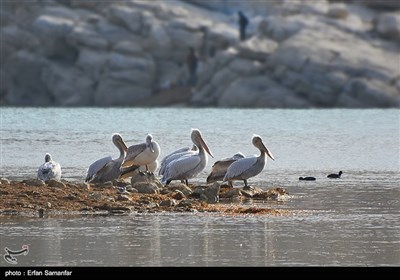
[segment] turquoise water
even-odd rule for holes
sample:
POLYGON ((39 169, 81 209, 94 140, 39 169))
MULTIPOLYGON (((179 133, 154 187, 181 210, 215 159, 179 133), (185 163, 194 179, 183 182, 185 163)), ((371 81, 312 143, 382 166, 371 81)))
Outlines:
MULTIPOLYGON (((30 244, 29 255, 18 257, 18 265, 27 266, 55 265, 60 266, 316 266, 400 266, 400 260, 400 129, 399 110, 300 110, 142 109, 133 108, 125 109, 67 109, 1 108, 1 177, 20 179, 34 176, 47 151, 62 165, 64 179, 83 181, 87 166, 98 158, 109 155, 117 158, 118 152, 111 142, 112 133, 119 132, 129 145, 144 141, 146 134, 150 132, 161 147, 161 157, 178 148, 191 145, 190 132, 191 127, 200 129, 216 159, 209 159, 206 170, 192 181, 203 183, 215 160, 232 155, 239 151, 247 155, 257 153, 251 142, 252 134, 259 134, 277 160, 269 160, 263 172, 248 182, 263 187, 285 187, 292 197, 286 202, 267 202, 259 206, 294 210, 295 215, 277 217, 265 216, 231 216, 199 213, 187 214, 132 214, 124 216, 53 216, 42 219, 25 217, 0 217, 0 246, 18 249, 24 244, 30 244), (344 172, 340 180, 329 180, 326 175, 340 170, 344 172), (316 182, 298 181, 298 176, 316 176, 316 182)), ((0 266, 10 266, 1 257, 0 266)))

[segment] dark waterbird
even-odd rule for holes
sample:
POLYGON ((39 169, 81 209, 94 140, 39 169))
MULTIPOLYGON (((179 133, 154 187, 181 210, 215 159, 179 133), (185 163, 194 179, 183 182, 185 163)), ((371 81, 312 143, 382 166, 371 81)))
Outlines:
POLYGON ((299 180, 311 181, 315 181, 317 179, 314 177, 306 176, 308 177, 299 177, 299 180))
POLYGON ((330 174, 326 177, 328 178, 337 179, 337 178, 341 178, 341 176, 343 172, 341 171, 340 170, 338 174, 332 173, 334 174, 330 174))

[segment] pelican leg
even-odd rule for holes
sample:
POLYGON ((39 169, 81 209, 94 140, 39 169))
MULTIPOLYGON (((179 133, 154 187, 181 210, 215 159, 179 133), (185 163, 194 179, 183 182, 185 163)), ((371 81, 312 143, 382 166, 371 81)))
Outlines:
POLYGON ((188 186, 188 180, 186 178, 185 181, 186 186, 188 186))
POLYGON ((146 171, 149 172, 148 165, 146 165, 146 171))
POLYGON ((250 190, 254 188, 250 186, 249 186, 246 179, 243 180, 245 185, 243 188, 244 189, 250 190))

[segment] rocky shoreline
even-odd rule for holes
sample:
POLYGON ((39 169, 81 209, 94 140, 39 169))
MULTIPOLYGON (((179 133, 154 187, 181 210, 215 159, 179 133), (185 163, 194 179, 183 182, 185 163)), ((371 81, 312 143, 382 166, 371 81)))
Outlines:
POLYGON ((362 1, 343 2, 333 1, 231 1, 228 6, 224 0, 204 1, 136 1, 103 1, 99 3, 91 1, 63 0, 43 1, 33 0, 28 2, 8 1, 0 6, 1 21, 0 106, 170 106, 262 108, 310 108, 314 107, 367 108, 400 107, 400 77, 398 60, 400 32, 400 12, 395 4, 391 10, 372 9, 373 5, 383 1, 368 1, 369 6, 363 5, 362 1), (188 51, 192 46, 198 54, 199 60, 197 83, 187 92, 188 72, 186 62, 188 51), (237 10, 242 10, 250 19, 247 40, 238 41, 237 10))
POLYGON ((247 190, 240 188, 234 188, 216 183, 212 185, 202 186, 186 185, 179 183, 172 183, 168 186, 161 185, 158 180, 153 180, 154 175, 142 174, 132 178, 133 185, 126 181, 118 180, 99 185, 79 182, 72 182, 64 180, 58 181, 52 180, 45 182, 35 179, 30 179, 19 181, 11 181, 5 178, 0 179, 0 216, 21 215, 36 216, 41 218, 52 215, 83 214, 103 214, 110 215, 136 213, 186 213, 208 212, 234 215, 243 214, 271 215, 275 216, 288 215, 295 215, 294 211, 283 209, 275 209, 266 207, 263 202, 271 201, 278 202, 283 202, 289 199, 289 194, 284 188, 276 188, 265 190, 257 187, 247 190))

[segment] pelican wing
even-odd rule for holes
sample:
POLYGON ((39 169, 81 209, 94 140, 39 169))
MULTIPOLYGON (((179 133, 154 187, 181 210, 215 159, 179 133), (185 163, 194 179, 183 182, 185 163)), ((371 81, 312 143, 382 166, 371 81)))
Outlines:
POLYGON ((241 175, 242 174, 247 170, 253 166, 257 161, 257 157, 256 156, 252 156, 252 157, 243 158, 236 161, 231 164, 228 169, 224 178, 224 181, 234 178, 241 175))
POLYGON ((87 175, 85 180, 86 182, 91 180, 106 164, 112 161, 112 157, 110 156, 108 156, 100 159, 92 163, 89 167, 87 171, 87 175))
POLYGON ((239 152, 240 153, 238 153, 231 157, 222 159, 215 162, 212 167, 212 171, 210 173, 207 178, 207 183, 211 183, 216 181, 223 180, 228 168, 229 168, 231 164, 239 159, 244 158, 243 154, 239 152))
POLYGON ((165 170, 169 163, 181 157, 189 156, 193 154, 196 151, 194 151, 189 148, 189 149, 185 151, 186 150, 181 149, 176 151, 175 152, 162 160, 159 172, 159 175, 164 175, 165 170), (181 151, 179 150, 184 150, 181 152, 177 152, 177 151, 181 151))
POLYGON ((200 157, 196 154, 197 155, 185 155, 178 158, 170 162, 166 167, 164 174, 162 178, 162 182, 165 182, 169 180, 173 180, 180 179, 183 175, 187 178, 197 174, 193 174, 187 175, 191 170, 195 169, 197 165, 199 165, 201 161, 200 157))
POLYGON ((122 166, 125 167, 131 165, 136 157, 140 154, 147 148, 147 144, 145 143, 140 143, 142 144, 133 145, 129 147, 126 154, 125 159, 122 166))

